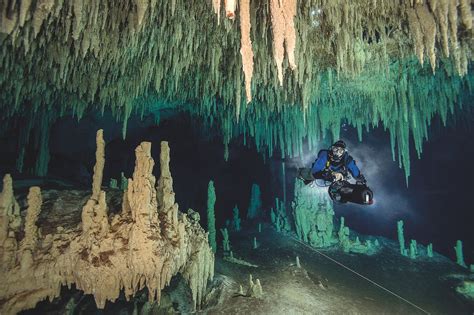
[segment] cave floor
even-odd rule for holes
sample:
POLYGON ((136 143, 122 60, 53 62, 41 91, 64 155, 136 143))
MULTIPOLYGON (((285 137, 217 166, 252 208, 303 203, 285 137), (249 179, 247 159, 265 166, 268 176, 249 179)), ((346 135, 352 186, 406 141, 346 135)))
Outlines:
MULTIPOLYGON (((318 252, 294 239, 292 235, 277 233, 269 224, 263 224, 260 234, 254 225, 237 232, 230 232, 230 244, 235 257, 244 260, 259 267, 251 267, 229 262, 223 259, 222 248, 218 249, 215 266, 216 280, 209 287, 210 294, 199 313, 208 314, 424 314, 424 312, 322 256, 318 252), (263 288, 263 297, 259 299, 238 294, 240 284, 247 291, 250 273, 254 280, 259 279, 263 288), (252 249, 252 241, 255 236, 259 245, 258 249, 252 249), (296 256, 300 258, 301 268, 295 267, 296 256)), ((437 253, 433 259, 423 258, 412 260, 398 254, 398 243, 378 237, 383 249, 372 256, 357 254, 347 254, 336 248, 320 250, 321 252, 376 282, 432 314, 474 314, 474 302, 466 299, 455 292, 455 288, 463 277, 474 279, 474 275, 437 253)), ((38 222, 44 236, 60 227, 73 229, 80 221, 79 205, 83 205, 91 192, 85 191, 51 191, 43 191, 44 203, 38 222)), ((103 314, 132 314, 135 302, 140 301, 140 297, 130 302, 119 300, 114 303, 108 302, 105 310, 99 312, 103 314)), ((185 306, 168 308, 159 314, 168 314, 172 309, 179 313, 189 313, 190 289, 177 290, 172 299, 185 306)), ((121 203, 121 191, 107 193, 107 201, 109 213, 119 212, 121 203)), ((44 301, 35 309, 25 312, 29 314, 59 314, 55 305, 44 301)), ((97 311, 92 296, 86 295, 76 314, 88 314, 97 311)), ((57 304, 68 300, 72 294, 83 295, 74 291, 66 291, 57 304)), ((24 197, 20 203, 24 207, 24 197)), ((351 238, 355 237, 351 231, 351 238)))
MULTIPOLYGON (((277 233, 273 228, 266 225, 259 234, 256 228, 230 234, 230 243, 235 256, 260 267, 250 267, 225 261, 219 251, 216 256, 216 273, 235 280, 228 288, 233 294, 217 305, 202 311, 208 314, 424 314, 424 312, 331 261, 310 248, 285 235, 277 233), (247 293, 249 273, 253 275, 253 279, 259 279, 263 289, 263 298, 259 299, 238 295, 239 283, 247 293), (259 244, 257 249, 252 249, 252 240, 255 235, 259 244), (296 267, 295 256, 299 256, 301 268, 296 267)), ((465 299, 457 294, 454 289, 457 283, 456 276, 468 277, 469 273, 446 258, 437 255, 430 261, 421 259, 416 261, 399 255, 395 243, 380 238, 384 249, 372 256, 357 254, 347 254, 335 249, 320 250, 325 254, 392 291, 431 314, 471 314, 474 310, 474 303, 465 299)))

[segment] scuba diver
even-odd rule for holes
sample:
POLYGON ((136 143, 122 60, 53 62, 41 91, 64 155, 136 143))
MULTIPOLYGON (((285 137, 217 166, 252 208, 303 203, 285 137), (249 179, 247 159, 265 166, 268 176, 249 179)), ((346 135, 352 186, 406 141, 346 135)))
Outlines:
POLYGON ((298 177, 305 181, 306 185, 318 180, 323 180, 324 184, 317 186, 329 187, 328 191, 332 200, 341 203, 351 202, 361 204, 369 205, 373 203, 373 193, 366 184, 366 179, 361 173, 355 161, 347 151, 345 141, 339 140, 332 145, 329 149, 319 151, 318 156, 313 164, 311 169, 299 169, 298 177), (350 175, 356 180, 355 184, 349 183, 350 175))

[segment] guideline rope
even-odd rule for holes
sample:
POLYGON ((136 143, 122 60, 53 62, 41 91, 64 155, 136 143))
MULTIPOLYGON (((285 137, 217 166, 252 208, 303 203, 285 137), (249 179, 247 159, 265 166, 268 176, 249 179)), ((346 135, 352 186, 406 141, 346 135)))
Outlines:
POLYGON ((430 314, 430 313, 417 305, 404 298, 390 290, 370 279, 338 261, 330 257, 313 247, 305 243, 300 240, 293 237, 292 238, 300 244, 316 252, 322 256, 328 259, 346 269, 357 275, 378 287, 382 289, 400 299, 418 309, 424 313, 426 314, 430 314))

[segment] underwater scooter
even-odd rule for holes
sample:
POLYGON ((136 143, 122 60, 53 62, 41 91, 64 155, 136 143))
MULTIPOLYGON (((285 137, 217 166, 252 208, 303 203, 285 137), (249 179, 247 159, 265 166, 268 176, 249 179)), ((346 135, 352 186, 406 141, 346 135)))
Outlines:
POLYGON ((357 182, 354 184, 350 183, 347 179, 332 182, 321 179, 315 179, 311 173, 311 169, 301 168, 298 171, 298 178, 304 181, 305 185, 307 185, 315 183, 317 187, 328 187, 328 194, 333 201, 339 203, 355 203, 363 205, 369 205, 373 204, 373 191, 368 187, 366 183, 357 182))

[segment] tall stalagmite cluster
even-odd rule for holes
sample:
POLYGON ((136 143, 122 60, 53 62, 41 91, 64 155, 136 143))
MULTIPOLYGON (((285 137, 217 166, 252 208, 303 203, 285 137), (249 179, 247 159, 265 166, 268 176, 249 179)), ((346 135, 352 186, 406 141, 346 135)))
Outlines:
POLYGON ((311 144, 325 135, 338 136, 341 123, 346 121, 360 131, 382 123, 390 132, 402 165, 409 175, 408 142, 412 136, 420 149, 425 130, 436 113, 445 119, 446 108, 454 113, 454 104, 466 103, 464 93, 472 84, 472 74, 468 71, 473 49, 472 17, 469 0, 390 1, 386 0, 301 0, 238 1, 230 0, 197 1, 173 0, 84 1, 46 1, 9 1, 0 3, 0 88, 5 92, 0 95, 0 119, 9 121, 1 129, 20 125, 27 126, 18 140, 18 168, 22 169, 29 142, 34 140, 34 151, 41 155, 33 171, 42 177, 47 172, 49 127, 56 118, 70 113, 80 118, 89 110, 109 110, 122 121, 125 136, 129 116, 134 112, 141 114, 156 113, 164 106, 186 110, 220 126, 226 149, 233 137, 243 134, 254 139, 259 150, 271 154, 278 148, 284 156, 298 154, 305 139, 311 144), (30 133, 40 134, 30 140, 30 133), (221 19, 223 9, 227 18, 221 19))
POLYGON ((334 212, 332 202, 328 196, 326 190, 324 189, 305 186, 301 180, 295 181, 294 200, 292 203, 293 215, 297 234, 299 239, 316 247, 326 247, 337 243, 334 231, 334 212))
MULTIPOLYGON (((97 150, 92 195, 83 207, 80 224, 69 224, 64 220, 60 221, 67 226, 45 227, 51 233, 41 235, 36 224, 40 211, 44 211, 40 188, 32 187, 28 195, 28 205, 23 234, 19 233, 10 223, 14 214, 11 209, 15 203, 10 185, 6 185, 0 199, 6 207, 1 209, 0 224, 2 228, 2 236, 7 235, 7 239, 2 239, 0 245, 0 257, 3 262, 0 268, 0 313, 10 314, 36 306, 37 302, 47 298, 51 299, 58 296, 62 285, 70 286, 75 283, 76 288, 94 296, 97 306, 103 309, 107 300, 115 301, 122 289, 129 300, 137 291, 147 287, 149 292, 149 302, 160 301, 161 290, 170 283, 171 278, 179 272, 190 286, 195 306, 203 299, 208 279, 212 279, 214 271, 214 256, 208 243, 206 234, 197 221, 178 211, 178 206, 175 202, 169 165, 169 148, 167 142, 162 142, 160 160, 162 172, 156 188, 152 173, 154 162, 151 156, 151 144, 143 141, 137 148, 135 170, 124 195, 121 213, 108 214, 105 191, 101 190, 102 173, 104 162, 104 143, 101 130, 97 134, 97 150), (15 242, 19 235, 23 235, 18 248, 15 242)), ((6 177, 7 184, 12 182, 6 177)))

